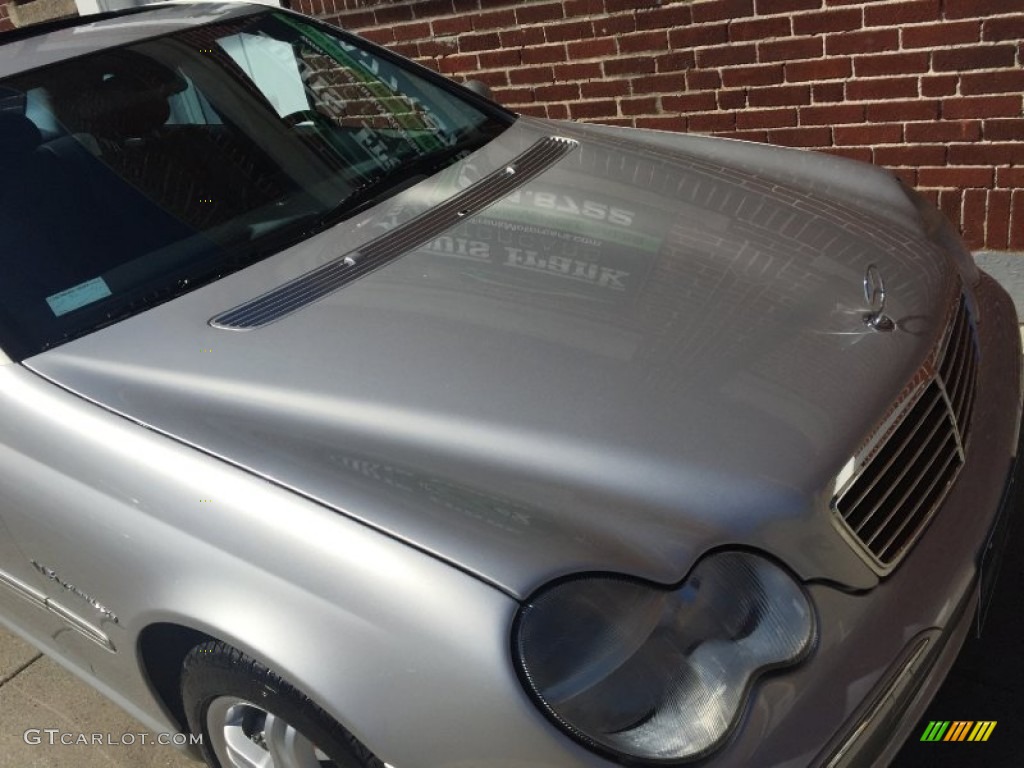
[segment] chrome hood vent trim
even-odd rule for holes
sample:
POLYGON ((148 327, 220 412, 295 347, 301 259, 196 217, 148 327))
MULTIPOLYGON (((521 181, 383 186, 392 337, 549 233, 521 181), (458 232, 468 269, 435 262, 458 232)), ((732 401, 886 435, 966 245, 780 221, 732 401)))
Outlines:
POLYGON ((504 166, 400 227, 390 231, 366 244, 251 300, 215 316, 208 322, 212 327, 227 330, 252 330, 268 325, 325 297, 352 281, 373 271, 436 237, 455 224, 493 204, 542 173, 578 146, 575 140, 556 136, 541 139, 504 166))

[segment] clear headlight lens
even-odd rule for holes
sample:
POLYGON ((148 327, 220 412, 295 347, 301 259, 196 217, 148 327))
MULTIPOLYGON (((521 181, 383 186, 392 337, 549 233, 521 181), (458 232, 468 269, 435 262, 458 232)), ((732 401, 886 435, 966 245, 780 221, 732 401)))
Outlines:
POLYGON ((791 576, 766 558, 743 552, 724 552, 705 557, 679 587, 663 588, 625 577, 598 575, 573 578, 541 590, 519 611, 514 631, 514 650, 522 681, 548 715, 590 748, 633 759, 680 760, 702 757, 721 745, 743 709, 751 683, 762 671, 799 662, 810 650, 815 634, 813 610, 801 587, 791 576))

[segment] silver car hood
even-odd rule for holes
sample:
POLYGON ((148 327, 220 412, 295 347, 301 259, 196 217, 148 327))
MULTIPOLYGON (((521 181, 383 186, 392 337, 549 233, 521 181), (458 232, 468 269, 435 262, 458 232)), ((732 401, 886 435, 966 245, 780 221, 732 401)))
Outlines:
POLYGON ((242 271, 149 311, 25 361, 27 367, 83 397, 279 483, 464 569, 519 597, 560 574, 591 570, 624 572, 666 583, 678 581, 701 554, 714 547, 747 545, 772 553, 802 576, 867 589, 876 578, 838 533, 828 507, 837 477, 935 347, 955 281, 953 269, 922 233, 914 208, 887 173, 838 158, 737 142, 522 119, 483 150, 356 218, 242 271), (266 327, 245 332, 213 329, 209 319, 393 230, 551 134, 575 138, 580 146, 513 194, 369 275, 266 327), (901 324, 892 334, 865 327, 864 273, 876 263, 888 289, 887 312, 901 324))

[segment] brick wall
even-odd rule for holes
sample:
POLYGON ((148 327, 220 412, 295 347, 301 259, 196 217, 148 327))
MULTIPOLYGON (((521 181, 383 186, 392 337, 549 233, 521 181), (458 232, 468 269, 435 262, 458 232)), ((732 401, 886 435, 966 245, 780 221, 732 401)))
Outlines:
POLYGON ((0 3, 0 32, 10 30, 14 28, 14 26, 10 19, 7 4, 3 3, 0 3))
POLYGON ((828 151, 888 166, 933 199, 960 226, 972 248, 1024 249, 1024 0, 527 0, 296 0, 292 6, 357 32, 446 74, 487 81, 499 101, 524 114, 721 135, 828 151))

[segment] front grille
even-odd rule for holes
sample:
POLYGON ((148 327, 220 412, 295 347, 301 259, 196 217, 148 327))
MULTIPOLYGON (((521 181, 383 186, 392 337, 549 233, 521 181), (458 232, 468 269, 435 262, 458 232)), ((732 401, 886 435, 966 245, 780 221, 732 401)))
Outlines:
POLYGON ((937 358, 936 372, 921 389, 918 397, 901 415, 854 481, 836 497, 833 505, 850 531, 883 569, 892 568, 917 539, 944 498, 964 463, 964 454, 975 389, 978 351, 972 323, 965 299, 960 297, 937 358))

